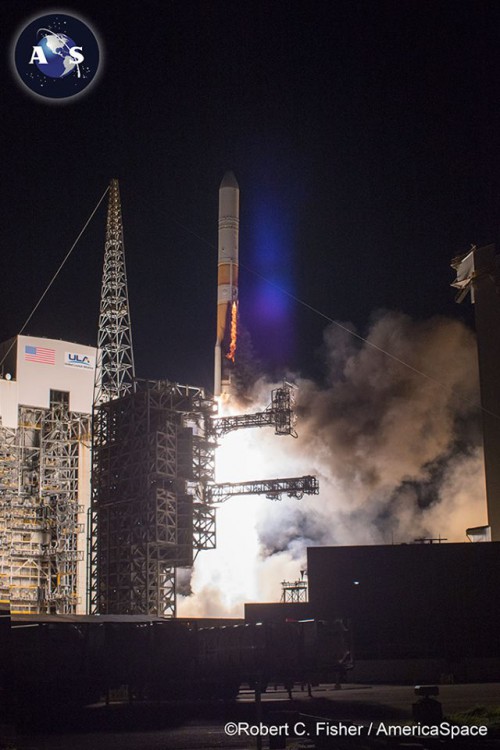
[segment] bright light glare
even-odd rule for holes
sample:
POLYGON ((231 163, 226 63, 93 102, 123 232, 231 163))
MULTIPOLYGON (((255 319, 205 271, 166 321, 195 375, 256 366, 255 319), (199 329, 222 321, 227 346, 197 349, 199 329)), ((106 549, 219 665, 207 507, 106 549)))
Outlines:
MULTIPOLYGON (((278 601, 281 593, 280 581, 287 576, 295 578, 300 565, 297 561, 290 561, 288 556, 275 555, 272 560, 264 560, 256 527, 258 520, 271 511, 277 522, 282 508, 292 500, 274 502, 264 497, 248 495, 230 498, 218 508, 216 529, 217 549, 200 552, 195 563, 192 581, 193 596, 178 598, 178 616, 243 616, 243 603, 250 601, 278 601)), ((251 429, 241 429, 222 438, 216 453, 216 482, 240 482, 296 475, 298 470, 293 468, 294 460, 287 455, 287 446, 294 442, 291 437, 276 437, 271 427, 251 429)), ((263 408, 253 405, 251 412, 263 408)))

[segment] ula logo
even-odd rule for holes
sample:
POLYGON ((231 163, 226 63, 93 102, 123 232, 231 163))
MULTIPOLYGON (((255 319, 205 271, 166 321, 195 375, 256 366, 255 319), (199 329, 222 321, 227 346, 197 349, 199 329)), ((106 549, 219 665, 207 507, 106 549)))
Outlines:
POLYGON ((66 366, 70 366, 75 367, 86 369, 94 369, 94 358, 84 354, 71 352, 65 352, 65 358, 64 362, 66 366))
POLYGON ((82 356, 81 359, 78 354, 73 354, 69 353, 68 356, 69 361, 75 363, 86 365, 90 365, 90 358, 86 356, 82 356))
POLYGON ((82 94, 96 80, 101 61, 100 50, 96 35, 88 24, 76 17, 60 13, 53 13, 33 19, 20 33, 14 47, 14 68, 21 82, 29 89, 32 94, 57 101, 61 101, 82 94))

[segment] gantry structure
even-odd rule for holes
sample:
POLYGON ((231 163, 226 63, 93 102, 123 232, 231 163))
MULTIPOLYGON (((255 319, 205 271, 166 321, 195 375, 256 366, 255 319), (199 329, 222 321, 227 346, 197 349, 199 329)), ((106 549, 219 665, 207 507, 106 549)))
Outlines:
POLYGON ((82 506, 79 500, 83 454, 89 454, 90 434, 90 415, 70 412, 68 392, 51 391, 49 408, 36 408, 22 405, 18 407, 18 428, 0 427, 0 599, 10 602, 12 612, 74 614, 79 606, 78 565, 83 559, 83 551, 77 537, 83 532, 82 506))
POLYGON ((119 189, 115 179, 110 185, 99 333, 100 350, 93 411, 92 499, 89 544, 89 612, 98 614, 149 614, 172 617, 176 615, 176 569, 191 566, 198 551, 216 548, 216 506, 230 497, 239 494, 264 494, 277 500, 284 494, 297 497, 318 492, 317 479, 311 476, 228 485, 215 483, 215 453, 219 439, 237 429, 273 426, 276 434, 294 436, 293 387, 287 383, 273 391, 269 408, 253 414, 219 417, 215 400, 198 387, 162 381, 135 379, 119 189))
MULTIPOLYGON (((313 476, 218 485, 215 481, 216 432, 225 433, 224 420, 232 418, 214 416, 215 403, 201 388, 169 382, 136 379, 135 390, 122 397, 103 403, 94 411, 94 457, 93 493, 97 535, 93 547, 95 574, 91 591, 91 611, 103 614, 151 614, 173 617, 176 611, 176 568, 192 566, 198 551, 216 548, 216 507, 234 495, 262 495, 279 500, 283 494, 295 497, 318 493, 318 482, 313 476)), ((272 418, 283 424, 286 418, 293 433, 293 418, 290 413, 279 415, 275 412, 272 418)), ((281 403, 291 403, 286 397, 281 403)))
POLYGON ((297 433, 294 427, 295 421, 293 406, 293 386, 285 381, 282 386, 273 390, 271 394, 271 402, 265 410, 248 414, 222 416, 213 419, 209 428, 211 432, 217 439, 235 430, 258 427, 273 426, 277 435, 289 435, 296 438, 297 433))
POLYGON ((102 404, 95 412, 94 436, 95 445, 93 489, 97 519, 96 572, 91 603, 92 611, 104 614, 142 614, 175 615, 176 568, 192 566, 195 550, 215 548, 215 511, 203 501, 204 487, 213 476, 215 444, 207 437, 204 426, 213 409, 212 400, 207 400, 202 389, 163 381, 137 380, 135 390, 126 396, 102 404))

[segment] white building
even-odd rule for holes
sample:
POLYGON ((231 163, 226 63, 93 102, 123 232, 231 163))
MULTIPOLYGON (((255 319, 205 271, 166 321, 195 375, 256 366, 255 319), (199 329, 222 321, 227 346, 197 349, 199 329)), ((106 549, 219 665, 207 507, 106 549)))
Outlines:
POLYGON ((87 511, 90 505, 91 433, 91 418, 96 358, 95 348, 58 340, 19 336, 0 346, 0 436, 0 600, 10 600, 12 612, 84 613, 85 609, 87 511))

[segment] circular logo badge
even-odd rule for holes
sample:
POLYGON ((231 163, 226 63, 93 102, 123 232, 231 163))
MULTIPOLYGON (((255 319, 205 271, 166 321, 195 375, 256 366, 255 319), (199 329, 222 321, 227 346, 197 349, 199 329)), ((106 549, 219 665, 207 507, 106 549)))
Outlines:
POLYGON ((36 96, 60 102, 69 98, 78 96, 87 91, 95 81, 102 61, 97 36, 87 23, 76 17, 58 12, 41 16, 31 20, 18 36, 13 51, 14 67, 21 82, 36 96))

